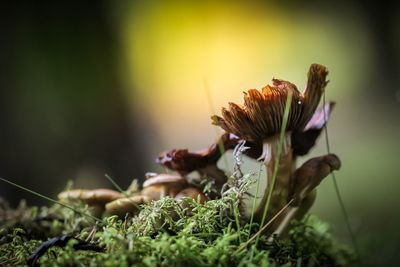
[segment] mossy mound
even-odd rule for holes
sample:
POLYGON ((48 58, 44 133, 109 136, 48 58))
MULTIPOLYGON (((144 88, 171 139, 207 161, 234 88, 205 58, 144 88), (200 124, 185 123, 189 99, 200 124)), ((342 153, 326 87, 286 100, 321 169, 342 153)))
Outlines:
MULTIPOLYGON (((257 243, 252 241, 244 250, 238 250, 260 227, 256 224, 248 224, 238 223, 234 216, 237 202, 236 193, 225 194, 221 199, 209 201, 203 204, 189 198, 178 201, 171 198, 165 198, 145 206, 137 216, 121 219, 115 216, 103 218, 101 222, 95 222, 91 218, 59 206, 48 208, 28 207, 22 203, 17 209, 10 209, 4 202, 0 207, 0 266, 25 266, 29 257, 41 243, 51 237, 65 235, 73 236, 82 240, 86 240, 103 248, 104 252, 76 250, 72 247, 76 241, 72 240, 64 247, 52 247, 38 260, 39 266, 215 266, 347 266, 354 262, 354 254, 346 247, 336 242, 329 232, 329 227, 314 216, 307 216, 302 222, 294 222, 288 238, 268 240, 267 236, 261 235, 257 243)), ((88 212, 87 207, 81 206, 82 212, 88 212)))

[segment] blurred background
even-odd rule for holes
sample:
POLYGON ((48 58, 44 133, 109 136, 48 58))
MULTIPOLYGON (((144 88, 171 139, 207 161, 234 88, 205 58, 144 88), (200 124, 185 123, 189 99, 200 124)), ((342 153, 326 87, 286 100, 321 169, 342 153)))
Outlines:
MULTIPOLYGON (((306 74, 311 63, 319 63, 328 66, 330 82, 326 91, 327 99, 338 102, 328 126, 332 151, 341 157, 343 166, 336 176, 366 265, 394 266, 398 263, 400 244, 399 170, 400 94, 400 5, 379 2, 369 3, 362 1, 288 1, 248 1, 201 1, 197 2, 173 1, 80 1, 14 1, 4 5, 0 12, 0 176, 52 197, 64 188, 68 180, 73 180, 77 188, 112 187, 103 174, 108 173, 123 187, 127 187, 133 178, 142 179, 146 171, 163 171, 153 162, 158 153, 171 148, 199 149, 209 145, 216 138, 217 130, 210 123, 210 115, 217 112, 230 101, 242 103, 242 90, 265 87, 273 77, 292 81, 301 91, 306 83, 306 74)), ((328 178, 320 186, 318 198, 312 212, 332 224, 335 234, 344 242, 350 241, 333 187, 332 179, 328 178)), ((48 203, 2 182, 0 186, 0 195, 15 206, 24 197, 30 205, 48 203)), ((325 139, 321 138, 317 147, 301 161, 326 153, 325 139)))

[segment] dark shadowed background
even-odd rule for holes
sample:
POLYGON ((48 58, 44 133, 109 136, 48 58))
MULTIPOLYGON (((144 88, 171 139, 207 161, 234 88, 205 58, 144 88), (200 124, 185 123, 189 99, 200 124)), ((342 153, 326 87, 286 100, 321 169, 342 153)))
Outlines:
MULTIPOLYGON (((216 136, 215 127, 211 126, 209 116, 231 101, 241 103, 243 89, 264 87, 274 77, 289 80, 304 89, 307 69, 312 62, 326 65, 330 71, 326 99, 338 101, 329 125, 330 143, 333 151, 341 157, 344 166, 336 175, 363 257, 363 265, 396 266, 400 247, 399 167, 400 93, 400 5, 378 2, 368 4, 364 1, 340 1, 273 1, 262 3, 254 1, 224 3, 216 1, 187 2, 121 1, 15 1, 1 6, 0 19, 0 176, 52 197, 64 188, 68 180, 73 180, 77 188, 112 187, 103 174, 108 173, 123 187, 127 187, 133 178, 142 179, 146 171, 163 171, 152 161, 158 153, 172 147, 198 149, 208 145, 216 136)), ((332 224, 333 230, 341 240, 348 242, 349 238, 331 181, 329 177, 321 185, 313 213, 332 224)), ((0 196, 15 205, 23 198, 30 204, 48 204, 43 200, 3 183, 0 187, 0 196)), ((317 147, 308 157, 326 153, 325 141, 322 137, 317 147)))

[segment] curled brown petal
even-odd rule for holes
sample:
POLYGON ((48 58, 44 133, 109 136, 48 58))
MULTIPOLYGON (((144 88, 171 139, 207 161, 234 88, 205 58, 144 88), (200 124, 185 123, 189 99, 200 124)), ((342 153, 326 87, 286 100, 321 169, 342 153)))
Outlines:
POLYGON ((307 87, 303 94, 305 103, 304 119, 303 121, 304 125, 310 120, 312 115, 317 107, 321 97, 328 82, 326 78, 328 74, 328 71, 326 67, 318 64, 312 64, 309 70, 308 75, 307 87))
POLYGON ((200 170, 205 168, 209 165, 216 165, 218 160, 222 156, 219 144, 222 144, 225 150, 232 149, 238 143, 239 139, 232 134, 224 133, 219 139, 206 149, 200 150, 201 151, 190 152, 186 149, 173 149, 169 151, 163 153, 156 158, 156 162, 170 169, 178 172, 182 175, 188 174, 193 171, 200 170))
POLYGON ((295 199, 294 205, 298 205, 305 197, 319 185, 323 178, 329 175, 332 171, 340 169, 341 165, 340 159, 334 154, 329 154, 319 157, 313 158, 307 161, 300 167, 294 172, 291 186, 290 187, 290 196, 295 199))

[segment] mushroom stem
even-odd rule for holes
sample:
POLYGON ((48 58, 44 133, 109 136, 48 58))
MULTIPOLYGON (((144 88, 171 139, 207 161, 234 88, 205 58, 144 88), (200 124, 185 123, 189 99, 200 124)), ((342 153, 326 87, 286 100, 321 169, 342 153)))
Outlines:
POLYGON ((289 198, 294 200, 292 204, 272 227, 275 234, 281 236, 286 234, 289 228, 290 221, 293 219, 301 219, 308 211, 310 209, 316 198, 316 188, 325 177, 329 175, 332 171, 340 169, 341 163, 338 157, 333 154, 328 154, 324 156, 313 158, 307 161, 292 174, 289 194, 289 198))
POLYGON ((273 231, 274 235, 281 237, 286 237, 290 228, 290 222, 294 219, 301 220, 304 216, 309 210, 315 201, 316 197, 316 191, 315 189, 309 193, 303 200, 299 206, 289 206, 279 218, 272 226, 273 231))
POLYGON ((165 186, 161 188, 160 193, 160 199, 161 199, 167 196, 168 194, 168 190, 169 192, 168 188, 166 188, 165 186))
POLYGON ((263 143, 263 161, 266 168, 267 184, 262 192, 262 199, 254 214, 255 219, 260 222, 272 217, 287 203, 291 181, 290 179, 294 166, 294 160, 291 148, 291 132, 286 132, 283 140, 282 149, 279 159, 277 158, 278 156, 279 136, 277 135, 265 140, 263 143), (268 217, 263 219, 265 211, 265 209, 268 209, 268 217), (273 179, 275 168, 279 168, 276 171, 276 178, 273 179), (277 160, 280 160, 278 166, 276 163, 277 160))
POLYGON ((256 160, 261 161, 265 162, 264 163, 264 164, 268 164, 271 160, 272 156, 272 146, 271 142, 265 141, 262 146, 262 152, 261 156, 256 160))

